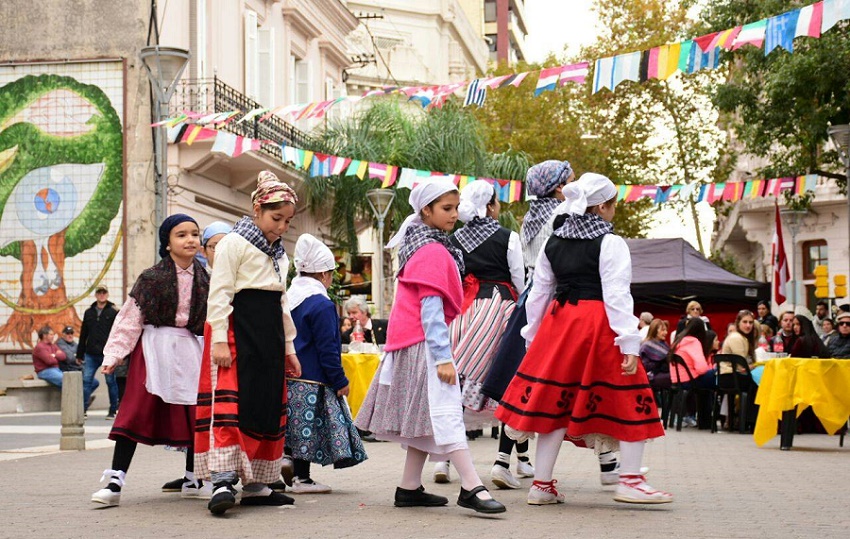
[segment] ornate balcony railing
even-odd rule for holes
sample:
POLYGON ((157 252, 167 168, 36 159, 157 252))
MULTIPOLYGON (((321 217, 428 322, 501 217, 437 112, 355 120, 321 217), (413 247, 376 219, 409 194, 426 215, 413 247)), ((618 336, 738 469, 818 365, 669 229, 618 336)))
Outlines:
POLYGON ((246 122, 237 121, 246 113, 263 106, 216 77, 212 79, 184 79, 178 85, 170 103, 170 115, 175 115, 185 111, 204 113, 214 113, 238 110, 242 113, 229 122, 219 127, 224 130, 242 136, 262 140, 273 140, 277 145, 264 145, 260 151, 280 161, 282 157, 279 144, 283 143, 300 148, 310 149, 313 145, 309 136, 291 124, 273 116, 261 122, 258 116, 246 122))

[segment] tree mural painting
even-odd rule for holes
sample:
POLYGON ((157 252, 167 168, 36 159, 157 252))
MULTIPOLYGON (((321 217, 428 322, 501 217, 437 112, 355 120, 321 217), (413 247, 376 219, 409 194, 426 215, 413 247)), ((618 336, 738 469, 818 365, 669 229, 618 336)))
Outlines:
POLYGON ((0 300, 14 311, 0 327, 0 342, 9 342, 17 347, 32 348, 34 331, 47 324, 59 328, 69 325, 79 329, 81 322, 73 304, 90 294, 110 265, 120 243, 120 231, 100 272, 85 278, 90 288, 78 296, 69 298, 66 286, 66 261, 100 244, 121 206, 123 189, 123 146, 121 121, 106 94, 97 86, 82 83, 71 77, 47 74, 24 76, 0 88, 0 257, 13 257, 21 263, 20 292, 17 300, 0 294, 0 300))

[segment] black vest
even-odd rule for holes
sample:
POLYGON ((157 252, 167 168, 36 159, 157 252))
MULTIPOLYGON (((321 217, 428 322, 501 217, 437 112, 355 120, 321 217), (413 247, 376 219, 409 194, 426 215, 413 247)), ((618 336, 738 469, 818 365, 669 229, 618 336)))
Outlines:
POLYGON ((507 257, 508 248, 511 231, 501 226, 497 231, 483 242, 470 253, 463 248, 453 235, 450 241, 462 251, 465 266, 464 277, 469 274, 473 275, 481 282, 479 292, 476 298, 491 298, 493 288, 498 288, 502 299, 513 299, 513 296, 507 288, 495 283, 512 283, 507 257))
POLYGON ((546 244, 544 251, 549 261, 556 280, 555 298, 562 305, 568 301, 574 305, 580 300, 603 300, 601 279, 599 271, 599 260, 603 236, 590 240, 562 238, 552 235, 546 244))

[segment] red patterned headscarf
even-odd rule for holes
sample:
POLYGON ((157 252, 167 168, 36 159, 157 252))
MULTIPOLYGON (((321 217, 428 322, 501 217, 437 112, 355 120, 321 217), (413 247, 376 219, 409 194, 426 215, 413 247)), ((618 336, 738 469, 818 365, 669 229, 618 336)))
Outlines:
POLYGON ((259 173, 257 184, 257 188, 252 194, 252 204, 269 204, 281 202, 289 202, 293 204, 297 203, 297 196, 294 190, 285 183, 280 181, 275 174, 270 171, 266 170, 259 173))

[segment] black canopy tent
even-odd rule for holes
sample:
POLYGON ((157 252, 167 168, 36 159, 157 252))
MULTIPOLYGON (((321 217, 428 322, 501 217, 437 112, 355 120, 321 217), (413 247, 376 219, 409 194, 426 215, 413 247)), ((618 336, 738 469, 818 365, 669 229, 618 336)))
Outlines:
POLYGON ((679 308, 688 301, 693 300, 711 304, 724 303, 753 308, 759 300, 770 299, 770 285, 738 276, 723 269, 708 260, 681 237, 668 239, 627 239, 632 259, 632 284, 631 289, 635 302, 639 303, 679 308))

